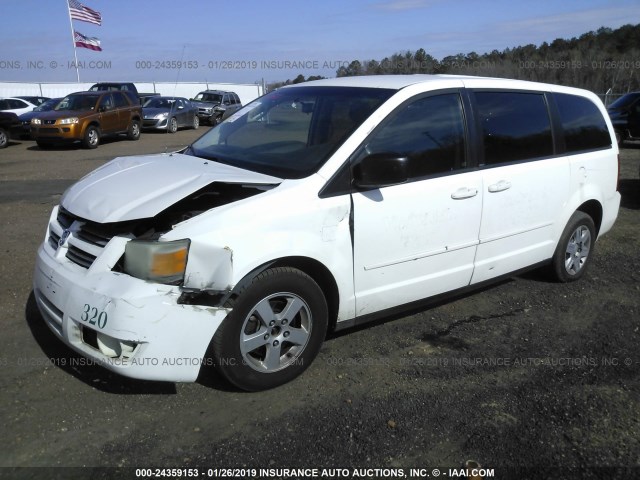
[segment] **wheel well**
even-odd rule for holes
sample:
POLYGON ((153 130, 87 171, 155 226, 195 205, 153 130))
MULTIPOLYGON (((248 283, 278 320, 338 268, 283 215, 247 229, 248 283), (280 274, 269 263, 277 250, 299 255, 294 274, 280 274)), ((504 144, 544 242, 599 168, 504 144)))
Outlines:
POLYGON ((329 314, 329 323, 328 327, 331 331, 336 325, 339 303, 339 295, 337 285, 333 276, 327 268, 321 263, 313 259, 306 257, 285 257, 268 264, 264 268, 253 272, 256 274, 267 268, 278 267, 291 267, 302 271, 311 277, 320 287, 324 293, 327 303, 329 314))
POLYGON ((601 204, 595 200, 591 200, 586 202, 579 206, 577 210, 585 213, 589 215, 593 219, 596 229, 596 236, 598 235, 602 221, 603 211, 601 204))
POLYGON ((99 134, 101 133, 101 129, 99 123, 96 121, 92 121, 86 125, 82 132, 82 134, 83 138, 88 128, 92 126, 96 128, 97 129, 99 134))

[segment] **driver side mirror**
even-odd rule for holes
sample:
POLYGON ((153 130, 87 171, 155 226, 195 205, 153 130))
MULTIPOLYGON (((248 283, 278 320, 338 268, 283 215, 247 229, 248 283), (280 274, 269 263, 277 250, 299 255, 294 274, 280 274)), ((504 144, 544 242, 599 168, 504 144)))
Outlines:
POLYGON ((408 157, 399 155, 391 152, 383 152, 369 155, 365 157, 353 167, 353 185, 357 188, 363 190, 375 189, 405 183, 408 179, 408 157))

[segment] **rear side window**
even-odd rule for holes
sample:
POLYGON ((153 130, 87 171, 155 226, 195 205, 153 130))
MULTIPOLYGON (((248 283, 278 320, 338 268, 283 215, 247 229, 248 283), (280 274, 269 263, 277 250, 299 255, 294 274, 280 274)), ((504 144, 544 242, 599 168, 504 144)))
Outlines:
POLYGON ((380 129, 366 145, 366 152, 371 153, 394 153, 409 158, 409 177, 414 178, 450 173, 466 167, 464 139, 465 135, 463 111, 460 96, 456 93, 421 98, 410 103, 401 109, 392 120, 380 129))
POLYGON ((611 138, 605 120, 596 105, 587 98, 568 94, 559 94, 554 94, 559 113, 567 152, 576 152, 611 147, 611 138))
POLYGON ((129 106, 128 102, 123 94, 119 92, 115 92, 114 91, 113 96, 115 100, 115 104, 116 108, 120 108, 127 107, 129 106))
POLYGON ((550 120, 546 103, 543 94, 535 93, 505 92, 475 92, 477 110, 484 142, 484 165, 490 165, 521 161, 531 159, 551 156, 553 152, 553 143, 550 120))

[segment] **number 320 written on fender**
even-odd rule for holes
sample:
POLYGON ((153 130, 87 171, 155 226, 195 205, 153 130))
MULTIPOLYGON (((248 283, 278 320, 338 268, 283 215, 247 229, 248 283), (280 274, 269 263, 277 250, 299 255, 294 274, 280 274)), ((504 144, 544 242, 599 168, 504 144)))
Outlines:
POLYGON ((108 318, 106 311, 101 311, 96 308, 88 304, 84 304, 83 311, 80 317, 81 321, 91 325, 97 326, 98 328, 102 329, 106 326, 108 318))

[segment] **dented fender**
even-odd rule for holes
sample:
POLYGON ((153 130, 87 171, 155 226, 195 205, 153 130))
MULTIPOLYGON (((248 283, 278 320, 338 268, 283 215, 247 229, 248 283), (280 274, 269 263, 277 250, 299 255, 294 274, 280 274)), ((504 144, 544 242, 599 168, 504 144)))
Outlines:
POLYGON ((230 291, 233 287, 233 250, 228 246, 222 246, 210 245, 196 240, 191 243, 187 265, 185 273, 184 287, 188 289, 199 290, 230 291))

